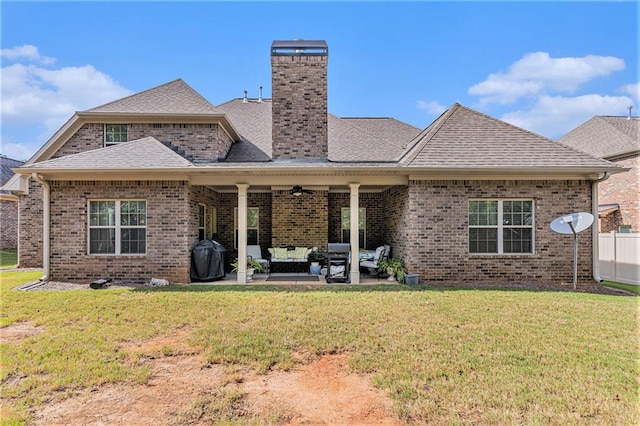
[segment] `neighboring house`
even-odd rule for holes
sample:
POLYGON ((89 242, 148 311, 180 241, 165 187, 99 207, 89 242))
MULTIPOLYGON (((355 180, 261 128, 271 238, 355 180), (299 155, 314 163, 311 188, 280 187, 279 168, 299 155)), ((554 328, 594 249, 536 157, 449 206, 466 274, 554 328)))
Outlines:
POLYGON ((599 206, 600 228, 601 232, 620 231, 640 232, 640 118, 630 116, 596 116, 581 125, 560 138, 558 142, 610 161, 630 170, 629 172, 612 176, 598 185, 599 191, 599 206))
MULTIPOLYGON (((16 249, 18 245, 18 196, 12 194, 4 190, 0 190, 0 249, 16 249)), ((4 185, 14 174, 12 169, 19 167, 25 162, 8 158, 4 155, 0 154, 0 185, 4 185)))
MULTIPOLYGON (((19 266, 43 266, 48 279, 82 282, 105 276, 120 280, 148 280, 153 276, 179 283, 189 282, 190 256, 195 241, 213 234, 235 255, 244 260, 248 244, 260 244, 262 251, 283 245, 327 248, 327 243, 351 241, 353 251, 390 244, 393 257, 403 258, 410 272, 420 273, 422 282, 497 281, 572 281, 572 239, 552 232, 548 225, 556 216, 577 211, 593 211, 593 183, 607 172, 624 171, 617 165, 562 146, 549 139, 455 104, 423 131, 391 118, 340 118, 327 112, 327 73, 328 47, 324 41, 274 41, 271 51, 272 99, 239 98, 215 107, 180 79, 75 115, 19 170, 7 187, 21 194, 19 266), (291 188, 298 185, 313 192, 294 195, 291 188)), ((593 272, 592 239, 580 239, 579 278, 590 281, 593 272)), ((246 266, 240 262, 237 282, 246 283, 246 266)), ((359 282, 358 268, 351 268, 351 283, 359 282)))

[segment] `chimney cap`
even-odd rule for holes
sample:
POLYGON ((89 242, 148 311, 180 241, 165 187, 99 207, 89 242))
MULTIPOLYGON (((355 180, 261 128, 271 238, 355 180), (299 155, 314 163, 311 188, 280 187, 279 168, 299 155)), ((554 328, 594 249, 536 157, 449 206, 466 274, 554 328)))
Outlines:
POLYGON ((298 39, 294 40, 274 40, 271 47, 272 56, 326 56, 328 53, 328 46, 325 40, 305 40, 298 39))

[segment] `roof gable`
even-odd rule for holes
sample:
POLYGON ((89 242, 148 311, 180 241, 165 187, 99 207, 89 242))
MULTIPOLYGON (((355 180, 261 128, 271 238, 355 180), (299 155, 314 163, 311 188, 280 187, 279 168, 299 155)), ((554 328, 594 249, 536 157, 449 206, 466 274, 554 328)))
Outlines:
POLYGON ((142 114, 213 114, 217 112, 215 107, 188 85, 181 78, 173 81, 129 96, 85 111, 94 113, 119 113, 142 114))
POLYGON ((505 169, 559 167, 576 167, 613 168, 613 164, 561 145, 549 139, 473 110, 456 103, 436 120, 416 138, 415 143, 400 161, 404 166, 448 169, 463 168, 488 169, 505 169))
POLYGON ((57 158, 25 166, 31 169, 54 169, 85 170, 98 169, 102 170, 115 169, 159 169, 191 167, 193 164, 153 137, 146 137, 136 140, 122 143, 103 148, 57 158))
POLYGON ((560 143, 588 153, 600 158, 611 158, 640 151, 640 118, 636 117, 629 119, 628 117, 616 116, 595 116, 557 140, 560 143))

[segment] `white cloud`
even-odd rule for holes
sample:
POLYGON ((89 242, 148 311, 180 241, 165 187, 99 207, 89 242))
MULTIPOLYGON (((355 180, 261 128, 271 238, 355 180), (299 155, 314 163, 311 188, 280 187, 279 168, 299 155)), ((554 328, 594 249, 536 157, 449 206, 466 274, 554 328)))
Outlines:
POLYGON ((8 61, 16 61, 21 59, 26 60, 33 62, 38 62, 46 65, 50 65, 54 63, 55 59, 53 58, 42 56, 40 54, 37 47, 32 45, 22 45, 24 46, 19 46, 9 49, 0 49, 0 56, 4 59, 8 61))
POLYGON ((3 155, 5 155, 9 158, 20 161, 26 161, 36 152, 40 145, 24 143, 20 144, 16 143, 3 143, 1 151, 3 155))
POLYGON ((637 102, 640 102, 640 83, 633 83, 635 84, 630 84, 623 86, 620 90, 620 92, 627 94, 633 99, 637 102))
POLYGON ((417 109, 425 111, 429 114, 440 114, 444 112, 447 108, 436 101, 425 101, 419 100, 417 103, 417 109))
POLYGON ((479 96, 481 104, 497 103, 502 104, 511 104, 524 97, 536 96, 552 92, 567 93, 573 93, 583 84, 597 77, 609 75, 613 72, 624 69, 625 65, 624 60, 610 56, 589 55, 582 57, 551 58, 548 52, 537 52, 527 54, 521 59, 511 65, 507 73, 491 73, 486 80, 471 87, 468 91, 469 95, 479 96))
POLYGON ((535 104, 529 109, 510 112, 503 115, 501 119, 517 126, 524 128, 553 139, 557 139, 593 117, 597 115, 625 115, 626 108, 632 100, 625 96, 606 96, 595 94, 574 97, 552 96, 543 95, 539 97, 535 104))
MULTIPOLYGON (((2 120, 2 130, 3 150, 9 156, 8 148, 15 144, 29 145, 34 143, 39 146, 44 142, 77 111, 88 109, 128 95, 132 93, 120 85, 109 76, 89 65, 52 69, 33 64, 14 63, 1 68, 1 91, 0 112, 2 120)), ((32 61, 42 59, 35 46, 23 46, 13 49, 2 49, 2 56, 18 61, 25 59, 32 61)))

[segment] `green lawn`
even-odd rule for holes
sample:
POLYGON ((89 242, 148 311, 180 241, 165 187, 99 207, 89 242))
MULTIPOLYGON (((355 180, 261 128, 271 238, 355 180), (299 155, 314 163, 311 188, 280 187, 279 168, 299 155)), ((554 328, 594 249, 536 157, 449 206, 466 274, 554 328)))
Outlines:
POLYGON ((14 268, 17 264, 17 250, 13 249, 8 249, 6 250, 0 250, 0 268, 14 268))
POLYGON ((624 290, 631 292, 637 295, 640 295, 640 285, 627 284, 608 281, 604 281, 602 284, 606 286, 607 286, 624 290))
POLYGON ((326 353, 345 352, 352 371, 373 373, 372 383, 392 398, 395 412, 406 423, 435 424, 638 424, 640 418, 638 399, 639 376, 637 298, 576 293, 485 290, 450 290, 398 285, 367 287, 340 285, 305 291, 299 288, 238 286, 206 286, 170 287, 142 291, 113 289, 94 291, 20 292, 9 289, 39 277, 40 273, 8 272, 2 273, 2 326, 23 320, 46 331, 16 344, 0 344, 3 421, 28 422, 29 410, 77 390, 112 383, 145 383, 150 372, 131 360, 121 346, 124 342, 168 335, 187 325, 193 332, 189 342, 212 363, 243 364, 259 371, 289 368, 296 363, 295 352, 326 353))

